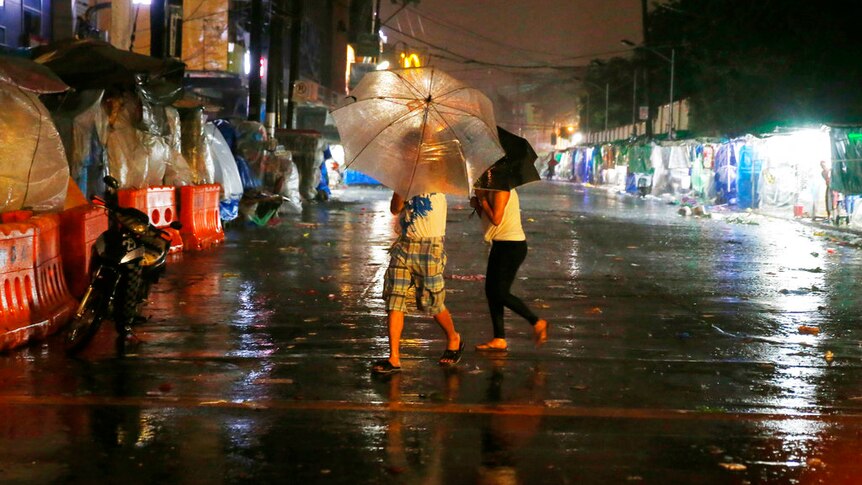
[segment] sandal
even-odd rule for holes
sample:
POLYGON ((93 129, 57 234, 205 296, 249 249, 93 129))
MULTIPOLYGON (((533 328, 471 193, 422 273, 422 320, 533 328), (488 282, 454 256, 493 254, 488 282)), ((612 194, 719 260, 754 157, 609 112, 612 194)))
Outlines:
POLYGON ((443 353, 438 361, 438 364, 445 367, 453 366, 457 364, 461 359, 462 354, 465 347, 465 344, 463 340, 461 340, 458 350, 452 350, 446 349, 443 353))
POLYGON ((549 323, 545 320, 541 319, 536 322, 534 326, 534 341, 536 347, 541 347, 547 340, 548 329, 549 323), (543 324, 540 329, 539 325, 540 323, 544 323, 543 324))
POLYGON ((377 374, 383 375, 396 373, 402 370, 401 366, 395 366, 391 364, 388 360, 380 360, 372 363, 372 373, 377 374))

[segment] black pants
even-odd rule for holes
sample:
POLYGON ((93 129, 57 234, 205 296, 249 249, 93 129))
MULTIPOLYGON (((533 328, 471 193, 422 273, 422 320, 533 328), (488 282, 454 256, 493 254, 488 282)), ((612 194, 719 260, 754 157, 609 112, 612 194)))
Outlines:
POLYGON ((526 305, 518 298, 510 293, 511 288, 518 270, 525 259, 527 254, 527 241, 493 241, 489 257, 486 275, 485 290, 493 326, 494 338, 505 338, 504 319, 504 307, 508 308, 528 321, 532 326, 539 320, 526 305))

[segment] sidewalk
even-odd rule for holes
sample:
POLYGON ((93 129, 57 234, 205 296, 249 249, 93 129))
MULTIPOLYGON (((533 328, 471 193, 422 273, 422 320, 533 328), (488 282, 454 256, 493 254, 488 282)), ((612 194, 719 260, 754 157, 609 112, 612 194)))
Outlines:
MULTIPOLYGON (((855 228, 848 225, 837 226, 820 219, 814 220, 808 217, 794 217, 790 208, 784 209, 735 209, 731 206, 719 206, 705 205, 707 213, 712 214, 718 213, 725 214, 744 214, 748 213, 773 219, 778 219, 796 223, 816 229, 855 236, 862 238, 862 228, 855 228), (714 207, 722 207, 720 211, 714 210, 714 207)), ((640 196, 619 190, 617 187, 601 186, 580 183, 564 182, 595 193, 602 193, 610 197, 619 198, 640 198, 640 196)), ((642 200, 665 204, 669 203, 664 197, 648 196, 642 200)), ((680 201, 679 197, 668 195, 669 200, 680 201)), ((862 241, 858 241, 861 246, 862 241)))

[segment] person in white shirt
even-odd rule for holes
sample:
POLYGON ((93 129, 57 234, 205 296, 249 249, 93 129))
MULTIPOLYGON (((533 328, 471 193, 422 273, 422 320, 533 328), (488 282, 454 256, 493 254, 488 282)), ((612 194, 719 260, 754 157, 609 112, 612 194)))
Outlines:
POLYGON ((517 297, 511 294, 511 288, 517 273, 527 254, 528 249, 525 234, 521 224, 519 198, 517 192, 513 189, 509 191, 493 191, 476 189, 476 196, 472 197, 470 203, 480 216, 484 229, 484 239, 491 244, 486 274, 485 287, 493 329, 493 338, 487 342, 476 346, 476 350, 495 351, 506 351, 508 347, 505 337, 504 318, 504 307, 508 308, 528 321, 533 328, 533 337, 536 345, 540 346, 547 341, 548 322, 538 317, 517 297))
POLYGON ((389 374, 401 371, 400 352, 400 341, 404 323, 404 315, 407 310, 407 297, 410 287, 415 287, 416 305, 419 310, 431 315, 444 332, 447 339, 447 346, 438 362, 442 367, 458 364, 465 345, 456 330, 450 313, 444 304, 445 292, 443 273, 447 259, 444 247, 444 239, 446 227, 447 203, 445 195, 441 193, 423 194, 415 196, 406 201, 397 193, 393 193, 390 205, 390 213, 398 215, 398 227, 399 237, 390 250, 390 262, 385 276, 383 296, 386 302, 390 351, 389 358, 372 363, 372 372, 379 374, 389 374))

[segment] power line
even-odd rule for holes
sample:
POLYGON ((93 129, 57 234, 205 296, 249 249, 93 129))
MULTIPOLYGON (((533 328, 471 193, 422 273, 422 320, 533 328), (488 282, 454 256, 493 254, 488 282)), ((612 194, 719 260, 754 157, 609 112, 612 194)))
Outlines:
POLYGON ((462 32, 466 34, 483 40, 489 43, 509 50, 513 50, 530 53, 556 57, 566 57, 556 53, 530 49, 506 43, 471 30, 460 25, 431 16, 412 7, 411 6, 408 10, 420 17, 423 17, 432 22, 445 27, 462 32))
MULTIPOLYGON (((460 54, 449 49, 435 44, 407 33, 397 28, 390 25, 383 25, 388 29, 403 36, 421 43, 430 47, 457 57, 461 59, 448 59, 452 61, 465 64, 475 64, 484 66, 511 69, 575 69, 588 67, 582 64, 527 64, 519 65, 485 61, 479 60, 466 55, 460 54)), ((589 59, 611 55, 631 52, 631 49, 621 49, 617 50, 566 57, 567 60, 572 60, 589 59)))

